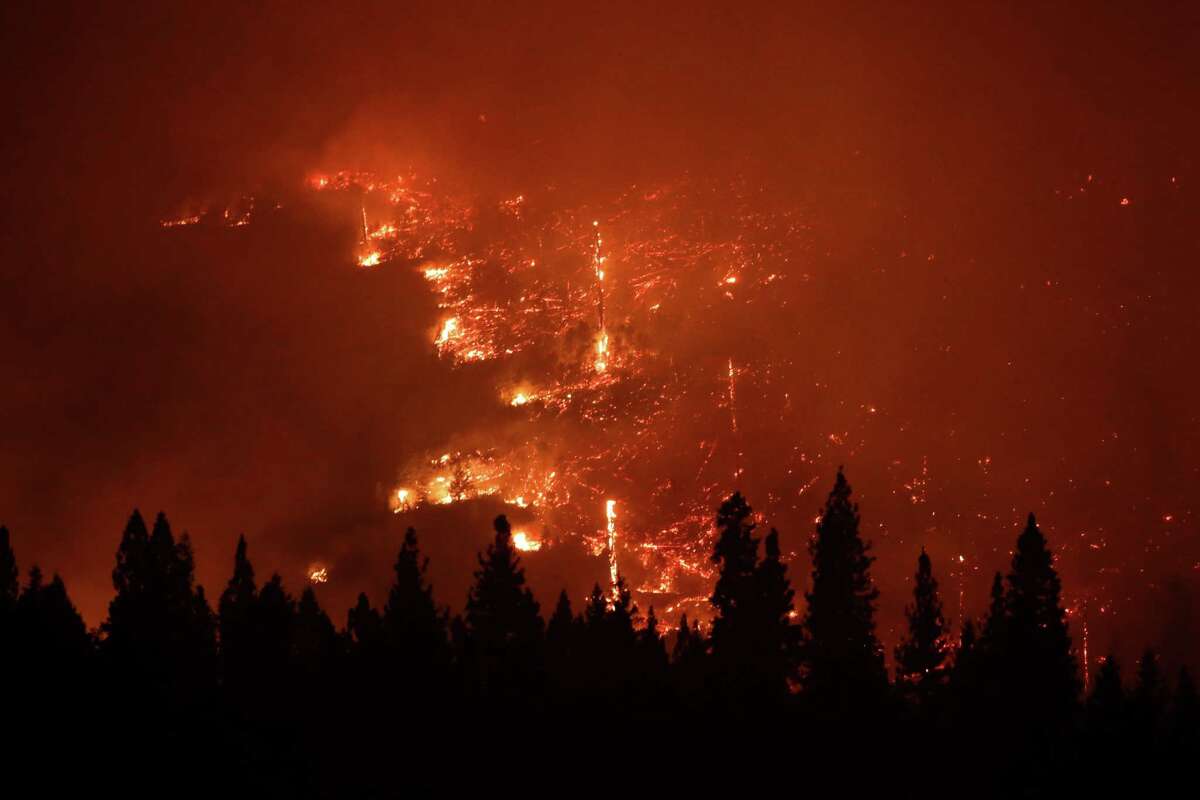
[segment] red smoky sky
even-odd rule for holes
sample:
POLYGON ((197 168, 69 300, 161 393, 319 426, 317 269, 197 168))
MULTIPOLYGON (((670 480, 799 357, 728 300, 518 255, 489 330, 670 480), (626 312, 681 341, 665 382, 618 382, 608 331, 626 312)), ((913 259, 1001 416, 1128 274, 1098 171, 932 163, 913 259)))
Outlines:
MULTIPOLYGON (((929 548, 957 615, 952 560, 964 555, 965 610, 978 613, 1028 510, 1035 511, 1058 552, 1069 604, 1088 598, 1094 648, 1139 648, 1149 639, 1184 649, 1200 575, 1197 339, 1200 103, 1200 30, 1196 4, 823 4, 423 3, 51 4, 14 2, 1 9, 6 107, 0 233, 0 521, 10 528, 20 564, 60 572, 90 626, 104 619, 116 542, 130 510, 162 511, 195 541, 199 578, 213 598, 227 579, 237 534, 245 532, 260 576, 278 570, 295 592, 314 561, 331 568, 320 595, 337 621, 359 588, 380 597, 403 524, 417 524, 440 600, 458 610, 499 501, 487 499, 392 516, 385 501, 404 465, 467 435, 478 441, 512 423, 495 401, 499 369, 454 367, 430 344, 442 314, 415 269, 355 270, 356 215, 304 189, 313 173, 343 169, 431 175, 488 203, 520 194, 545 209, 617 208, 632 187, 735 184, 804 220, 804 255, 770 298, 729 311, 732 349, 764 341, 781 356, 746 385, 797 403, 787 423, 747 419, 748 438, 821 443, 807 463, 822 481, 805 494, 748 466, 742 488, 783 534, 798 585, 807 577, 804 543, 837 465, 845 465, 878 557, 882 634, 891 642, 920 546, 929 548), (159 221, 248 196, 260 203, 252 224, 233 234, 218 225, 163 230, 159 221)), ((579 545, 524 557, 544 607, 562 584, 580 594, 608 568, 579 545)), ((681 359, 721 349, 720 325, 675 330, 681 359)), ((723 189, 696 204, 717 219, 731 202, 723 189)), ((626 489, 629 519, 636 519, 637 492, 626 489)))

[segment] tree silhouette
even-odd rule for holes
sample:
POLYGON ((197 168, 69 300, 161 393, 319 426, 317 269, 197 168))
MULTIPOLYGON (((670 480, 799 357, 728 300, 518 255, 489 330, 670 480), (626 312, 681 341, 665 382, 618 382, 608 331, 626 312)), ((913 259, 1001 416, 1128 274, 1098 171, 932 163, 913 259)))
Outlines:
POLYGON ((355 652, 368 654, 373 658, 377 658, 378 651, 383 647, 382 621, 379 612, 372 607, 366 594, 361 592, 357 599, 356 604, 348 613, 346 629, 355 652))
POLYGON ((113 577, 116 594, 110 603, 108 618, 102 627, 106 652, 130 675, 161 683, 177 680, 194 692, 213 682, 216 653, 216 626, 202 589, 194 585, 194 564, 190 543, 186 535, 179 542, 175 541, 165 515, 157 515, 152 532, 148 536, 142 516, 135 510, 129 520, 119 547, 113 577))
POLYGON ((3 631, 3 625, 15 608, 20 589, 18 569, 14 552, 11 546, 9 530, 5 527, 0 525, 0 631, 3 631))
POLYGON ((749 655, 751 632, 754 622, 753 617, 757 605, 755 595, 757 588, 755 578, 758 556, 758 540, 752 535, 756 526, 752 519, 752 510, 740 493, 736 493, 719 508, 716 518, 717 539, 711 560, 718 565, 718 575, 710 601, 716 612, 712 625, 711 641, 713 657, 719 669, 728 669, 745 661, 749 655))
POLYGON ((1136 740, 1144 744, 1151 744, 1158 737, 1166 708, 1166 686, 1159 666, 1157 654, 1152 648, 1146 648, 1138 662, 1137 680, 1130 699, 1130 707, 1132 732, 1136 740))
POLYGON ((895 650, 897 683, 915 690, 922 701, 927 702, 933 691, 945 681, 946 675, 943 669, 949 650, 945 637, 946 625, 936 580, 933 576, 930 558, 922 547, 914 580, 913 602, 906 607, 907 633, 895 650))
POLYGON ((958 646, 954 653, 949 679, 949 688, 960 716, 969 704, 977 698, 980 680, 980 660, 981 656, 978 636, 974 620, 968 618, 963 623, 958 646))
POLYGON ((432 589, 427 580, 428 559, 420 556, 415 529, 408 527, 394 565, 394 580, 382 613, 382 629, 394 668, 400 670, 402 680, 431 681, 438 670, 444 670, 449 662, 446 622, 446 613, 437 608, 432 589))
POLYGON ((259 654, 261 671, 265 675, 285 676, 290 669, 293 629, 296 612, 295 602, 283 586, 281 577, 276 572, 263 586, 259 593, 255 609, 256 627, 260 639, 259 654))
MULTIPOLYGON (((21 794, 20 773, 37 774, 36 763, 48 769, 66 761, 76 767, 95 768, 96 739, 105 734, 95 700, 102 687, 94 679, 93 641, 58 574, 47 584, 40 569, 34 565, 11 613, 9 634, 0 653, 6 680, 5 715, 14 722, 5 739, 5 762, 12 765, 8 780, 16 779, 15 794, 21 794)), ((73 774, 55 777, 56 788, 85 789, 82 775, 77 788, 73 784, 73 774)))
POLYGON ((218 626, 223 679, 227 690, 237 695, 252 691, 252 677, 256 667, 258 639, 256 628, 256 607, 258 596, 253 567, 247 556, 247 543, 244 536, 239 536, 235 552, 234 567, 232 575, 218 602, 218 626))
MULTIPOLYGON (((192 551, 186 534, 177 543, 164 514, 159 514, 149 535, 140 514, 135 510, 127 523, 118 551, 112 579, 116 593, 110 603, 108 619, 102 624, 102 654, 105 658, 108 708, 104 713, 119 721, 119 730, 110 747, 137 750, 144 769, 127 777, 142 783, 140 791, 150 791, 169 775, 182 774, 198 759, 213 760, 214 766, 227 763, 215 754, 221 738, 214 733, 218 723, 216 623, 201 588, 195 585, 192 551)), ((220 781, 220 770, 214 769, 197 776, 196 787, 220 781)))
POLYGON ((671 662, 670 667, 676 692, 685 709, 694 712, 700 712, 706 700, 704 693, 707 668, 707 657, 708 643, 697 622, 689 623, 687 614, 683 613, 680 618, 675 640, 671 653, 671 662))
POLYGON ((568 694, 579 690, 581 678, 578 661, 581 657, 581 621, 574 615, 567 592, 563 589, 560 593, 553 613, 546 627, 546 645, 545 652, 547 673, 553 684, 553 689, 558 695, 557 700, 560 704, 569 705, 568 694))
POLYGON ((1018 703, 1009 710, 1028 712, 1031 719, 1042 719, 1047 725, 1060 726, 1068 724, 1080 687, 1076 663, 1072 654, 1065 613, 1060 601, 1061 587, 1050 551, 1033 514, 1029 514, 1025 529, 1018 539, 1007 584, 1004 606, 1004 632, 1002 637, 1007 685, 1012 690, 1006 700, 1018 703))
MULTIPOLYGON (((16 652, 16 645, 13 639, 13 620, 16 606, 20 591, 17 563, 10 541, 9 530, 5 527, 0 525, 0 653, 16 652)), ((6 685, 10 684, 11 658, 0 655, 0 684, 6 685)))
POLYGON ((1086 702, 1085 713, 1086 726, 1083 751, 1088 782, 1096 791, 1112 787, 1122 781, 1128 757, 1129 742, 1127 734, 1128 716, 1127 699, 1122 682, 1120 666, 1115 656, 1110 653, 1097 671, 1093 688, 1086 702))
POLYGON ((736 493, 719 508, 716 520, 718 537, 712 558, 719 570, 710 602, 716 611, 711 634, 712 665, 726 694, 726 703, 733 708, 745 708, 747 702, 761 702, 786 695, 798 667, 799 630, 791 622, 794 594, 780 553, 778 533, 773 528, 765 539, 765 555, 760 563, 751 509, 740 493, 736 493))
POLYGON ((476 691, 485 695, 514 697, 538 682, 537 670, 543 630, 538 604, 526 584, 524 572, 511 541, 511 526, 502 514, 494 521, 495 537, 493 542, 479 558, 479 568, 475 573, 475 582, 469 594, 464 622, 468 642, 471 679, 476 691))
POLYGON ((1181 667, 1167 720, 1167 737, 1168 755, 1172 768, 1170 777, 1176 780, 1176 786, 1181 778, 1192 771, 1195 755, 1200 749, 1200 697, 1190 671, 1185 667, 1181 667))
POLYGON ((38 665, 38 671, 66 662, 81 666, 91 651, 91 642, 82 618, 70 600, 62 579, 55 574, 49 584, 44 583, 41 571, 36 565, 31 568, 28 583, 17 600, 14 615, 18 652, 38 665))
POLYGON ((329 673, 339 652, 339 639, 336 629, 326 612, 320 607, 313 588, 309 586, 305 588, 298 602, 292 632, 292 656, 302 682, 310 687, 321 682, 329 673))
POLYGON ((814 701, 832 710, 849 708, 877 701, 886 690, 887 682, 881 647, 875 635, 875 605, 878 595, 869 573, 873 558, 867 554, 868 546, 860 537, 858 507, 850 501, 851 488, 840 469, 810 544, 813 566, 811 591, 806 595, 808 607, 804 623, 805 637, 803 683, 805 690, 814 701))
POLYGON ((788 693, 790 684, 797 679, 800 657, 801 629, 793 623, 795 591, 791 588, 786 566, 782 561, 778 531, 772 529, 764 540, 764 557, 756 569, 755 576, 757 606, 755 616, 756 644, 755 653, 764 692, 777 698, 788 693))
POLYGON ((546 632, 546 641, 548 652, 564 658, 573 649, 577 632, 578 622, 573 613, 568 595, 565 590, 561 590, 554 611, 547 625, 546 632))
POLYGON ((665 642, 659 630, 658 621, 652 605, 648 610, 645 626, 639 631, 637 636, 643 673, 657 683, 665 674, 668 663, 668 658, 665 642))

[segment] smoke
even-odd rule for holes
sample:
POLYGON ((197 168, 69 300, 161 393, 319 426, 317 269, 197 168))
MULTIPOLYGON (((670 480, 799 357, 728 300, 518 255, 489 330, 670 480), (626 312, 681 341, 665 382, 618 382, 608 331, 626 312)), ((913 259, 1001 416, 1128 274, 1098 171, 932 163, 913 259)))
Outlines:
MULTIPOLYGON (((967 611, 980 608, 990 572, 1003 566, 1025 510, 1039 511, 1071 591, 1113 599, 1121 627, 1162 576, 1194 565, 1195 379, 1179 362, 1196 332, 1192 186, 1198 105, 1179 100, 1197 53, 1192 11, 1166 8, 1136 24, 1120 10, 907 9, 677 6, 495 7, 365 3, 331 9, 243 5, 184 10, 153 4, 58 9, 6 6, 2 70, 17 117, 4 133, 0 269, 0 519, 11 527, 21 562, 61 571, 90 624, 103 618, 112 552, 129 509, 164 510, 196 540, 201 579, 212 595, 226 578, 237 533, 246 532, 260 573, 279 569, 294 590, 314 560, 331 566, 322 594, 337 617, 358 587, 381 591, 403 524, 416 524, 431 555, 440 600, 458 606, 493 515, 505 511, 556 543, 525 558, 544 601, 563 584, 576 594, 607 573, 585 542, 603 531, 603 500, 618 498, 622 529, 655 533, 665 512, 725 494, 739 468, 751 503, 780 527, 800 582, 805 540, 833 468, 845 463, 877 548, 889 636, 921 544, 944 566, 963 553, 967 611), (545 521, 495 496, 393 516, 389 495, 432 454, 514 449, 531 438, 530 411, 506 404, 509 390, 587 362, 594 308, 581 301, 576 321, 551 337, 530 319, 520 336, 537 343, 507 359, 455 366, 431 342, 445 315, 422 272, 434 255, 356 270, 359 198, 312 193, 303 180, 339 168, 436 177, 479 208, 465 250, 555 227, 579 236, 557 241, 540 272, 482 268, 476 297, 497 304, 575 270, 563 302, 587 297, 589 222, 601 218, 611 253, 667 228, 688 243, 736 239, 747 210, 781 223, 745 237, 743 253, 775 246, 761 262, 740 263, 734 250, 690 254, 686 280, 654 281, 681 268, 643 250, 613 263, 608 328, 616 358, 645 352, 648 376, 611 387, 591 418, 542 416, 530 464, 548 468, 604 431, 620 441, 651 411, 663 386, 687 399, 685 414, 660 416, 665 450, 622 460, 626 483, 572 496, 579 519, 545 521), (240 204, 255 197, 251 225, 159 228, 160 219, 240 204), (735 364, 738 437, 729 431, 728 362, 735 364), (497 209, 523 195, 522 221, 497 209)), ((635 558, 627 568, 639 584, 654 572, 635 558)))

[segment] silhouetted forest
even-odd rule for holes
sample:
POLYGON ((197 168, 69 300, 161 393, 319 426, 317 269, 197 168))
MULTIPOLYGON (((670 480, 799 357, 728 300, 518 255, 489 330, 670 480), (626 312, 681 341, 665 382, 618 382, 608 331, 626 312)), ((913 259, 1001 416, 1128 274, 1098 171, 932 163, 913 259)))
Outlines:
POLYGON ((850 486, 840 471, 810 541, 811 591, 797 599, 774 529, 762 534, 744 497, 735 493, 716 512, 711 626, 680 617, 668 636, 653 609, 638 610, 625 583, 595 589, 578 610, 565 592, 545 614, 528 588, 506 518, 496 518, 494 542, 481 554, 463 614, 453 615, 435 601, 416 533, 409 528, 396 554, 393 585, 381 604, 361 594, 339 629, 308 586, 295 598, 276 575, 259 580, 245 538, 237 543, 229 582, 214 601, 196 583, 188 536, 176 539, 162 513, 150 525, 134 510, 118 546, 108 618, 89 634, 60 577, 46 578, 35 565, 22 584, 7 530, 0 528, 0 631, 7 788, 28 784, 57 797, 70 790, 161 797, 398 797, 466 789, 549 794, 739 793, 762 789, 899 797, 1113 795, 1181 783, 1200 750, 1200 706, 1191 674, 1163 675, 1152 649, 1126 671, 1111 657, 1104 660, 1085 698, 1050 549, 1032 514, 1016 542, 1009 574, 995 574, 988 614, 951 626, 943 612, 934 565, 924 550, 916 557, 907 633, 896 648, 890 677, 874 623, 878 595, 850 486))

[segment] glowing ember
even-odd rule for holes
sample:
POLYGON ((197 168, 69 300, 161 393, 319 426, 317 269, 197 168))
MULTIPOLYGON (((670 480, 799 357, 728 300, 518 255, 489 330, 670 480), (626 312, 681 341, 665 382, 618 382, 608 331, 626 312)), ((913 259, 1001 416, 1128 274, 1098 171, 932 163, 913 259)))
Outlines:
POLYGON ((376 266, 381 263, 382 257, 382 252, 375 250, 361 256, 358 260, 358 266, 366 268, 376 266))
POLYGON ((328 582, 328 570, 325 566, 310 568, 308 575, 309 582, 313 584, 323 584, 328 582))

